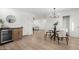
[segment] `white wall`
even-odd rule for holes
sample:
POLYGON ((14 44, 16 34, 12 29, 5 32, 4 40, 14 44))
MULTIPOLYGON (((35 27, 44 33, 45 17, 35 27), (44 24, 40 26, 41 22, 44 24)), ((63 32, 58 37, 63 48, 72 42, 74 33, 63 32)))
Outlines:
POLYGON ((40 30, 41 28, 41 30, 45 29, 46 23, 46 19, 38 19, 34 20, 34 27, 38 26, 40 30))
POLYGON ((2 19, 5 23, 6 26, 13 27, 24 27, 23 30, 23 35, 32 35, 33 31, 32 32, 33 22, 33 15, 29 13, 24 12, 20 12, 12 9, 6 8, 8 9, 4 8, 1 8, 0 11, 0 19, 2 19), (6 21, 6 17, 9 15, 14 15, 16 18, 16 22, 14 23, 9 23, 6 21))
POLYGON ((50 19, 46 18, 48 19, 35 19, 37 20, 33 21, 37 23, 33 26, 38 26, 40 28, 38 29, 45 30, 49 30, 55 28, 53 27, 54 23, 58 21, 58 19, 50 19))

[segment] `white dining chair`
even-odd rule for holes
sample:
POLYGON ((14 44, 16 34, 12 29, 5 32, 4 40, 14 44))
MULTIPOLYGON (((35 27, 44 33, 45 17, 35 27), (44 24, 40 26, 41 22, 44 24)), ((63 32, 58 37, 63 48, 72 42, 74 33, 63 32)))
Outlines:
POLYGON ((59 40, 63 40, 65 37, 66 41, 67 45, 68 45, 69 38, 67 32, 63 30, 61 30, 56 34, 58 34, 57 38, 58 36, 58 43, 59 45, 59 40))

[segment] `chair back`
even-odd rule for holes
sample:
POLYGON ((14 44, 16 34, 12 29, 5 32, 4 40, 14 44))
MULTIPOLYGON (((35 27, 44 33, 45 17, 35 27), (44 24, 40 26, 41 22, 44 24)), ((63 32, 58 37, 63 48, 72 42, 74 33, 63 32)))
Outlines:
POLYGON ((62 30, 61 30, 58 32, 58 36, 61 37, 66 37, 66 31, 62 30))

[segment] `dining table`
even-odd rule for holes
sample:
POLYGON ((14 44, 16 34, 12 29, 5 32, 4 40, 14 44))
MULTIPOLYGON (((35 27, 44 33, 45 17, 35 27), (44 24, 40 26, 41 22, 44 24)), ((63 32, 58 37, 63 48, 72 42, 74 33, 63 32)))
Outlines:
POLYGON ((58 22, 57 21, 54 25, 54 28, 46 32, 45 38, 46 37, 48 33, 50 36, 51 41, 53 37, 54 42, 55 41, 57 36, 58 36, 58 32, 59 32, 57 29, 58 22))
POLYGON ((56 25, 54 25, 54 29, 50 31, 53 31, 50 33, 53 33, 53 35, 51 35, 50 39, 51 37, 51 41, 53 37, 54 41, 55 41, 58 34, 57 33, 59 32, 56 27, 56 25))

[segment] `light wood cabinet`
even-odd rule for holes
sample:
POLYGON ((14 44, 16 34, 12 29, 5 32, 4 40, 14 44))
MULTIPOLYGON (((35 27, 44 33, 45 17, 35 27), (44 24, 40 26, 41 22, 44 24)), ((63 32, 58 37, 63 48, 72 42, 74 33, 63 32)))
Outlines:
POLYGON ((12 28, 12 38, 13 40, 17 40, 22 39, 23 33, 23 27, 18 27, 20 28, 12 28))

